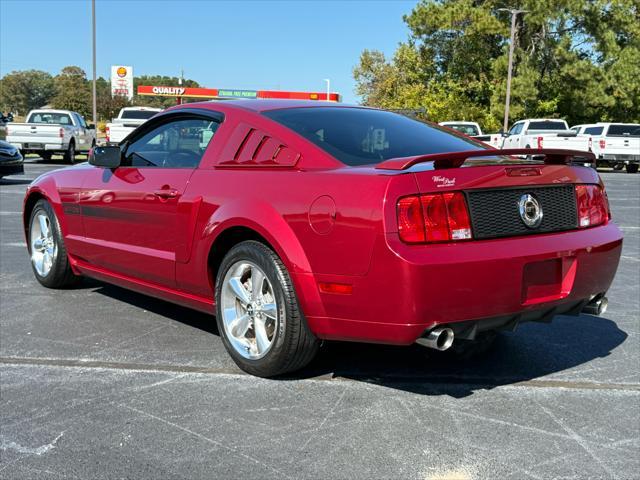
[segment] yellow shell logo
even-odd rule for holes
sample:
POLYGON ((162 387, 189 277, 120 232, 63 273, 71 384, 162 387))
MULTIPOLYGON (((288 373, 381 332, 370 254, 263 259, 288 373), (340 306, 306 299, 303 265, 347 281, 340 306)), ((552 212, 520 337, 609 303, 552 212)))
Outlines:
POLYGON ((117 70, 117 75, 120 77, 125 77, 127 74, 127 69, 124 67, 119 67, 117 70))

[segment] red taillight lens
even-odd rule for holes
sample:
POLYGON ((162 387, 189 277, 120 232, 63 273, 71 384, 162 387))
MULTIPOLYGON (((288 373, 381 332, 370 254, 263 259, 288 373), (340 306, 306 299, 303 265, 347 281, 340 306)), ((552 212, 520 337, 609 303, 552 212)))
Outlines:
POLYGON ((604 139, 600 139, 599 141, 599 145, 600 149, 605 149, 606 145, 606 140, 604 139))
POLYGON ((447 209, 450 235, 452 240, 472 239, 470 219, 464 195, 460 192, 455 192, 453 193, 447 193, 443 194, 446 203, 447 209))
POLYGON ((443 195, 439 194, 421 196, 424 216, 424 220, 426 232, 426 242, 438 242, 450 240, 449 228, 447 214, 447 209, 443 195))
POLYGON ((398 219, 398 228, 400 239, 406 243, 417 243, 440 242, 468 239, 472 238, 470 220, 464 195, 459 192, 448 192, 448 193, 406 197, 399 200, 397 207, 398 219))
POLYGON ((59 132, 59 137, 62 138, 64 137, 64 128, 60 127, 59 132))
POLYGON ((105 131, 106 137, 106 141, 109 142, 110 140, 110 131, 109 127, 106 127, 105 131))
POLYGON ((537 145, 538 149, 542 149, 543 147, 543 141, 544 137, 540 136, 538 136, 537 139, 537 145))
POLYGON ((400 239, 407 243, 421 243, 425 241, 425 227, 420 198, 419 196, 413 196, 400 199, 397 206, 398 228, 400 239))
POLYGON ((579 226, 581 228, 596 226, 605 223, 610 217, 606 195, 602 188, 598 185, 577 185, 575 186, 579 226))

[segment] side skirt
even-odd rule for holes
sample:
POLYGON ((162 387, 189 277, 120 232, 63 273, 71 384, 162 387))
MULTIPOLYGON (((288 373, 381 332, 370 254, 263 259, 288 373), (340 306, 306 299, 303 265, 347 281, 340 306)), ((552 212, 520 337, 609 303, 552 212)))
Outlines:
POLYGON ((122 287, 134 291, 183 306, 197 310, 211 315, 215 315, 215 302, 211 299, 194 295, 184 292, 112 272, 89 264, 77 259, 72 259, 73 267, 82 275, 122 287))

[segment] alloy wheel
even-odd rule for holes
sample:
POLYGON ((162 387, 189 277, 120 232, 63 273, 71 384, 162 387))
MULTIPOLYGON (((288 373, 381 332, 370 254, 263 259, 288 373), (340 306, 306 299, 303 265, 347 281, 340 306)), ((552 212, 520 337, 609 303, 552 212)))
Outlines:
POLYGON ((234 350, 247 359, 256 360, 265 356, 273 345, 278 327, 278 305, 271 282, 260 268, 252 262, 243 260, 235 263, 229 268, 224 278, 221 294, 223 323, 226 335, 234 350))

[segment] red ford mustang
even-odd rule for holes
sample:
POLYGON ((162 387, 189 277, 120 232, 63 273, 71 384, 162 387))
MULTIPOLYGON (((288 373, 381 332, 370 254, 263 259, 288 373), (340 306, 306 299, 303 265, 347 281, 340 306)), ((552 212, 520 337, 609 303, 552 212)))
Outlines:
POLYGON ((490 333, 528 321, 548 321, 556 314, 600 313, 606 306, 605 294, 615 274, 622 246, 621 232, 611 221, 605 190, 595 170, 572 163, 579 155, 593 161, 591 154, 561 151, 498 150, 435 126, 381 110, 310 102, 252 100, 190 104, 166 110, 133 132, 120 146, 96 148, 87 163, 45 174, 30 185, 24 202, 24 225, 34 274, 42 285, 59 289, 85 275, 214 314, 225 346, 239 367, 255 375, 271 376, 299 369, 312 359, 322 339, 403 344, 417 343, 439 349, 468 344, 490 333))

